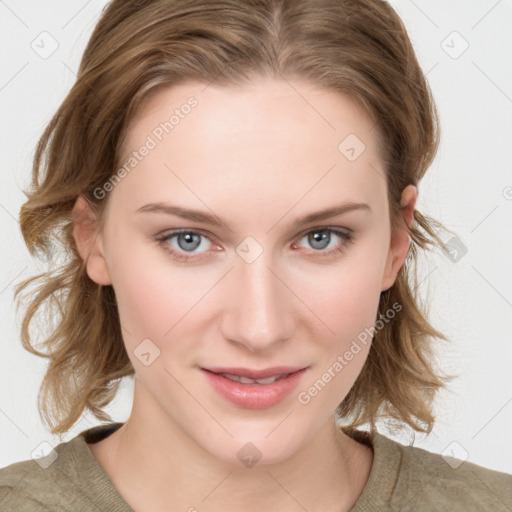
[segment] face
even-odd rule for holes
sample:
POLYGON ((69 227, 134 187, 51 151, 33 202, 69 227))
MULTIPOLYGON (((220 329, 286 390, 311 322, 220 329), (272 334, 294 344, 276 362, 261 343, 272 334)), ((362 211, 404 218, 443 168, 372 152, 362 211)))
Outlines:
POLYGON ((262 79, 243 87, 211 86, 192 82, 161 90, 147 99, 129 130, 121 163, 127 169, 109 190, 102 231, 96 237, 87 264, 89 276, 99 284, 113 284, 126 348, 136 373, 136 385, 146 398, 139 412, 166 427, 178 428, 208 453, 222 460, 238 463, 237 453, 248 441, 257 447, 265 464, 287 459, 312 440, 332 420, 333 412, 352 387, 366 359, 371 343, 361 344, 350 360, 345 356, 361 332, 375 324, 380 293, 391 286, 404 259, 409 239, 392 239, 384 169, 379 158, 375 129, 369 117, 349 98, 303 81, 286 82, 262 79), (272 384, 236 382, 218 372, 242 375, 257 377, 287 374, 272 384), (304 219, 319 211, 345 208, 324 218, 304 219), (202 215, 178 215, 193 209, 202 215))

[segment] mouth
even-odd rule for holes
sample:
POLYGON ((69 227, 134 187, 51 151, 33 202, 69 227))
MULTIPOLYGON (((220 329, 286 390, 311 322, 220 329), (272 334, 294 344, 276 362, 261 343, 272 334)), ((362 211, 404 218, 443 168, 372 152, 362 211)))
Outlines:
POLYGON ((307 367, 286 367, 282 366, 258 370, 254 370, 243 368, 200 368, 203 372, 214 389, 223 398, 240 407, 250 409, 259 409, 266 408, 276 405, 286 398, 297 386, 307 367))
POLYGON ((289 375, 289 373, 285 374, 274 375, 266 378, 255 379, 239 375, 227 373, 219 373, 221 376, 229 379, 235 381, 245 384, 270 384, 280 379, 289 375))
POLYGON ((269 380, 269 382, 259 382, 262 384, 266 384, 306 368, 303 366, 279 366, 263 369, 250 369, 238 367, 234 368, 221 367, 207 368, 202 368, 205 370, 213 373, 222 375, 233 380, 245 383, 253 383, 256 381, 262 381, 269 380))

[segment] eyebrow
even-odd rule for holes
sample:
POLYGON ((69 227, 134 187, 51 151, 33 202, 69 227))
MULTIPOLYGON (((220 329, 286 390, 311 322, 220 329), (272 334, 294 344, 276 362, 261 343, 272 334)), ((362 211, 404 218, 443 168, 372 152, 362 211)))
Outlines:
MULTIPOLYGON (((227 225, 222 219, 215 215, 202 211, 175 206, 160 202, 143 205, 136 212, 148 213, 146 212, 173 215, 191 221, 203 223, 214 226, 227 225)), ((371 208, 368 204, 364 203, 349 202, 341 205, 334 206, 315 212, 309 213, 297 219, 293 224, 294 227, 320 221, 356 210, 361 210, 371 212, 371 208)))

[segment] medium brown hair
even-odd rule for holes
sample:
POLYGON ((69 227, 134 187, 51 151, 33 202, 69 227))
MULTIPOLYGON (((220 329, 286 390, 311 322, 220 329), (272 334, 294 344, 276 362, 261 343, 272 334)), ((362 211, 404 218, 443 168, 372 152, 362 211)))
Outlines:
MULTIPOLYGON (((31 187, 20 213, 21 231, 30 252, 46 258, 49 270, 16 285, 18 307, 23 296, 28 304, 20 331, 23 348, 50 361, 39 392, 39 413, 54 434, 68 431, 87 408, 100 420, 112 420, 102 409, 115 397, 121 378, 135 373, 124 346, 113 287, 95 284, 88 276, 72 235, 72 209, 78 197, 83 195, 100 218, 108 199, 95 198, 94 190, 109 180, 117 168, 128 125, 143 100, 156 90, 188 80, 244 85, 255 76, 268 76, 278 79, 304 79, 351 97, 373 118, 379 135, 385 167, 392 231, 401 220, 400 193, 409 183, 417 186, 434 158, 439 142, 438 118, 433 98, 401 19, 384 0, 113 0, 106 6, 83 54, 75 83, 43 133, 35 151, 31 187), (48 326, 42 344, 46 352, 36 350, 28 327, 38 311, 47 313, 48 326)), ((425 307, 417 293, 416 263, 420 251, 445 246, 436 232, 444 226, 415 209, 408 256, 393 286, 381 294, 378 314, 383 314, 398 303, 402 311, 375 333, 369 354, 360 375, 337 410, 349 429, 368 423, 373 431, 377 418, 395 419, 421 432, 430 432, 434 422, 432 407, 435 394, 450 379, 434 369, 434 340, 447 338, 428 323, 425 307)))

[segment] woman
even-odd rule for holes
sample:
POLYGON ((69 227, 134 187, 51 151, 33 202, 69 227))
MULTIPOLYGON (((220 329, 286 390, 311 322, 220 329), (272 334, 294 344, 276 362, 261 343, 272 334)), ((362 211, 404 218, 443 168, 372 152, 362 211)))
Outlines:
POLYGON ((76 83, 41 138, 35 155, 33 185, 20 215, 23 234, 30 251, 42 250, 51 258, 59 240, 70 255, 67 264, 20 284, 18 293, 38 281, 21 329, 25 348, 42 356, 32 345, 28 327, 37 310, 52 306, 60 319, 45 341, 51 360, 41 391, 41 411, 53 434, 68 431, 86 409, 110 423, 85 431, 41 460, 16 463, 0 471, 1 510, 354 510, 506 510, 512 506, 512 476, 468 463, 448 463, 442 456, 396 442, 377 432, 376 420, 387 419, 421 432, 430 432, 434 422, 432 400, 448 379, 435 370, 432 359, 434 338, 446 339, 428 321, 409 284, 417 252, 442 243, 434 231, 441 226, 415 209, 420 181, 434 157, 438 143, 435 105, 401 20, 386 2, 365 0, 143 1, 113 1, 107 6, 85 50, 76 83), (120 377, 135 375, 134 405, 127 423, 113 423, 102 409, 114 398, 120 377))

